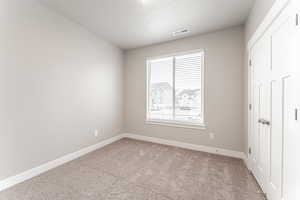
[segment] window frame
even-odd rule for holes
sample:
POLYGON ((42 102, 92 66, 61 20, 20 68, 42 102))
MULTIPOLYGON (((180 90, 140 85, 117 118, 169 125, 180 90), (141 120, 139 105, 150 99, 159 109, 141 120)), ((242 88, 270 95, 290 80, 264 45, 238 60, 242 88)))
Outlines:
POLYGON ((182 52, 179 52, 171 54, 153 57, 150 57, 146 58, 146 118, 145 123, 151 125, 161 125, 175 127, 183 128, 200 129, 206 129, 205 116, 205 104, 204 100, 205 100, 204 96, 205 92, 205 87, 204 83, 205 83, 204 77, 205 71, 205 53, 204 49, 199 49, 195 50, 182 52), (188 121, 174 120, 157 119, 153 119, 149 118, 149 108, 150 88, 151 72, 151 68, 150 64, 152 60, 156 60, 163 59, 170 57, 172 57, 173 61, 173 105, 175 102, 175 93, 174 93, 176 89, 175 82, 175 57, 180 56, 191 54, 195 54, 196 53, 201 53, 202 55, 201 77, 201 111, 202 117, 201 122, 197 123, 188 121))

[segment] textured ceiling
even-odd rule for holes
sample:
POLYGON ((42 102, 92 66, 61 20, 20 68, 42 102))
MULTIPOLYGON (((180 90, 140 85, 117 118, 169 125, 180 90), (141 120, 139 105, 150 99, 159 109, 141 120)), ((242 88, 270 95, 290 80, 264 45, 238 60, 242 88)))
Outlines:
POLYGON ((129 49, 176 39, 226 28, 232 26, 239 25, 244 23, 252 7, 253 0, 39 0, 44 4, 58 11, 64 15, 82 25, 91 31, 115 44, 123 49, 129 49), (182 28, 187 28, 191 31, 185 35, 173 37, 172 32, 182 28))

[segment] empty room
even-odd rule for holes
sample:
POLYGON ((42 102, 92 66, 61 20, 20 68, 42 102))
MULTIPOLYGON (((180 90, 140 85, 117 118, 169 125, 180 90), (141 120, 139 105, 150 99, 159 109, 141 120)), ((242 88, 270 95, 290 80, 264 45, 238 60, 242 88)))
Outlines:
POLYGON ((63 0, 0 0, 0 200, 300 200, 300 58, 300 0, 63 0))

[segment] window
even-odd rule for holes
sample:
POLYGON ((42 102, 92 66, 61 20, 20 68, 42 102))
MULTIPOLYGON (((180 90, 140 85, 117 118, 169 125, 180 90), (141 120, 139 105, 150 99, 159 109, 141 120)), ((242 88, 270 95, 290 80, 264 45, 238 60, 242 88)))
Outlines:
POLYGON ((198 51, 193 53, 181 54, 160 58, 147 60, 148 87, 147 112, 147 122, 159 122, 183 125, 203 125, 204 121, 203 110, 203 78, 204 56, 204 51, 198 51))

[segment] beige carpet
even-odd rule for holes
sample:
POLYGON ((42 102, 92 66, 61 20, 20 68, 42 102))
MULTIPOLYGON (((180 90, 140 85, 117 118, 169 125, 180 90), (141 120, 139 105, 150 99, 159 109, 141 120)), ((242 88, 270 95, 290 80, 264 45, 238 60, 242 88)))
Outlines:
POLYGON ((78 159, 0 193, 0 200, 259 200, 263 199, 258 186, 243 164, 242 160, 162 145, 126 139, 123 139, 78 159))

